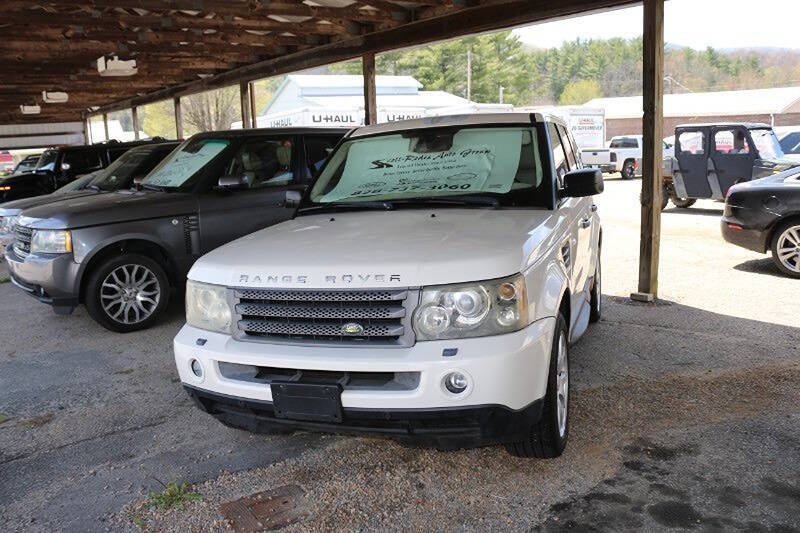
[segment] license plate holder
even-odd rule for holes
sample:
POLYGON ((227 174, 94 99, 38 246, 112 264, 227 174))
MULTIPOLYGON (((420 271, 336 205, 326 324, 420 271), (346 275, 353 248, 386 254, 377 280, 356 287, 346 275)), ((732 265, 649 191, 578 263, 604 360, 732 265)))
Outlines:
POLYGON ((333 423, 342 423, 341 387, 339 384, 302 383, 284 381, 277 381, 270 384, 272 394, 275 417, 285 419, 333 423))

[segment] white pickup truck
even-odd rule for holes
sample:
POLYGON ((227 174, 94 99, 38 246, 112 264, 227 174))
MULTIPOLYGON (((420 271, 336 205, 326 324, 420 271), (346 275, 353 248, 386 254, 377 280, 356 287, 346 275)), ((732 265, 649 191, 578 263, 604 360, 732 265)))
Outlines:
POLYGON ((174 339, 175 360, 181 381, 198 406, 226 424, 260 433, 296 428, 344 432, 372 432, 443 448, 501 444, 517 456, 554 457, 562 454, 568 438, 571 397, 568 349, 601 314, 600 222, 592 196, 603 191, 602 173, 582 167, 564 121, 536 114, 508 113, 433 117, 358 128, 343 138, 306 194, 287 193, 287 204, 300 205, 296 217, 218 248, 196 261, 187 278, 186 324, 174 339))
MULTIPOLYGON (((640 162, 642 158, 642 136, 638 135, 614 136, 610 142, 608 148, 586 149, 581 152, 584 165, 594 168, 599 168, 605 173, 620 173, 623 179, 631 179, 641 174, 640 162)), ((674 146, 665 139, 662 143, 663 156, 666 160, 674 155, 674 146)))

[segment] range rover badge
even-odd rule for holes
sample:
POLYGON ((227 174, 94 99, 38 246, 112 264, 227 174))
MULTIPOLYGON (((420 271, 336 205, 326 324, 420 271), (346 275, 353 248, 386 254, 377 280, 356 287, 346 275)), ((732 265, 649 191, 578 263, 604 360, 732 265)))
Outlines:
POLYGON ((355 336, 363 335, 364 331, 364 327, 359 324, 350 322, 342 325, 341 330, 342 334, 346 335, 355 336))

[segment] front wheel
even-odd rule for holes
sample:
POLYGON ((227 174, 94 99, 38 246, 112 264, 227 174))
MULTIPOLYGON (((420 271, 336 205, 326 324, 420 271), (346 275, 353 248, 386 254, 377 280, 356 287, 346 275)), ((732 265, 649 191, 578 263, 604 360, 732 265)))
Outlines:
POLYGON ((597 264, 592 288, 590 294, 590 322, 595 323, 599 321, 601 317, 602 307, 601 278, 601 267, 600 254, 598 250, 597 264))
POLYGON ((112 331, 124 333, 144 329, 155 323, 163 313, 169 300, 169 283, 166 273, 159 263, 142 255, 130 253, 119 257, 112 257, 102 262, 90 275, 86 286, 85 301, 89 315, 102 326, 112 331))
POLYGON ((696 203, 696 199, 689 199, 679 198, 673 194, 669 199, 676 207, 681 208, 688 208, 696 203))
POLYGON ((564 318, 560 313, 557 317, 550 358, 547 388, 540 420, 527 428, 527 438, 517 442, 506 444, 506 450, 511 454, 519 457, 552 458, 560 456, 566 447, 569 431, 569 371, 567 326, 564 318))
POLYGON ((772 257, 774 262, 781 272, 791 277, 800 278, 800 220, 794 220, 783 224, 776 229, 771 245, 772 257))

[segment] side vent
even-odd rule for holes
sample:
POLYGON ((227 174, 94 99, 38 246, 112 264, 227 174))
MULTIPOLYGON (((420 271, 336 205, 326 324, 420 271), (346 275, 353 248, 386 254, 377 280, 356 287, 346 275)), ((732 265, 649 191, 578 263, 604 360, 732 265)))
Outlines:
POLYGON ((183 216, 183 228, 186 253, 190 255, 195 255, 199 254, 199 219, 197 215, 183 216))

